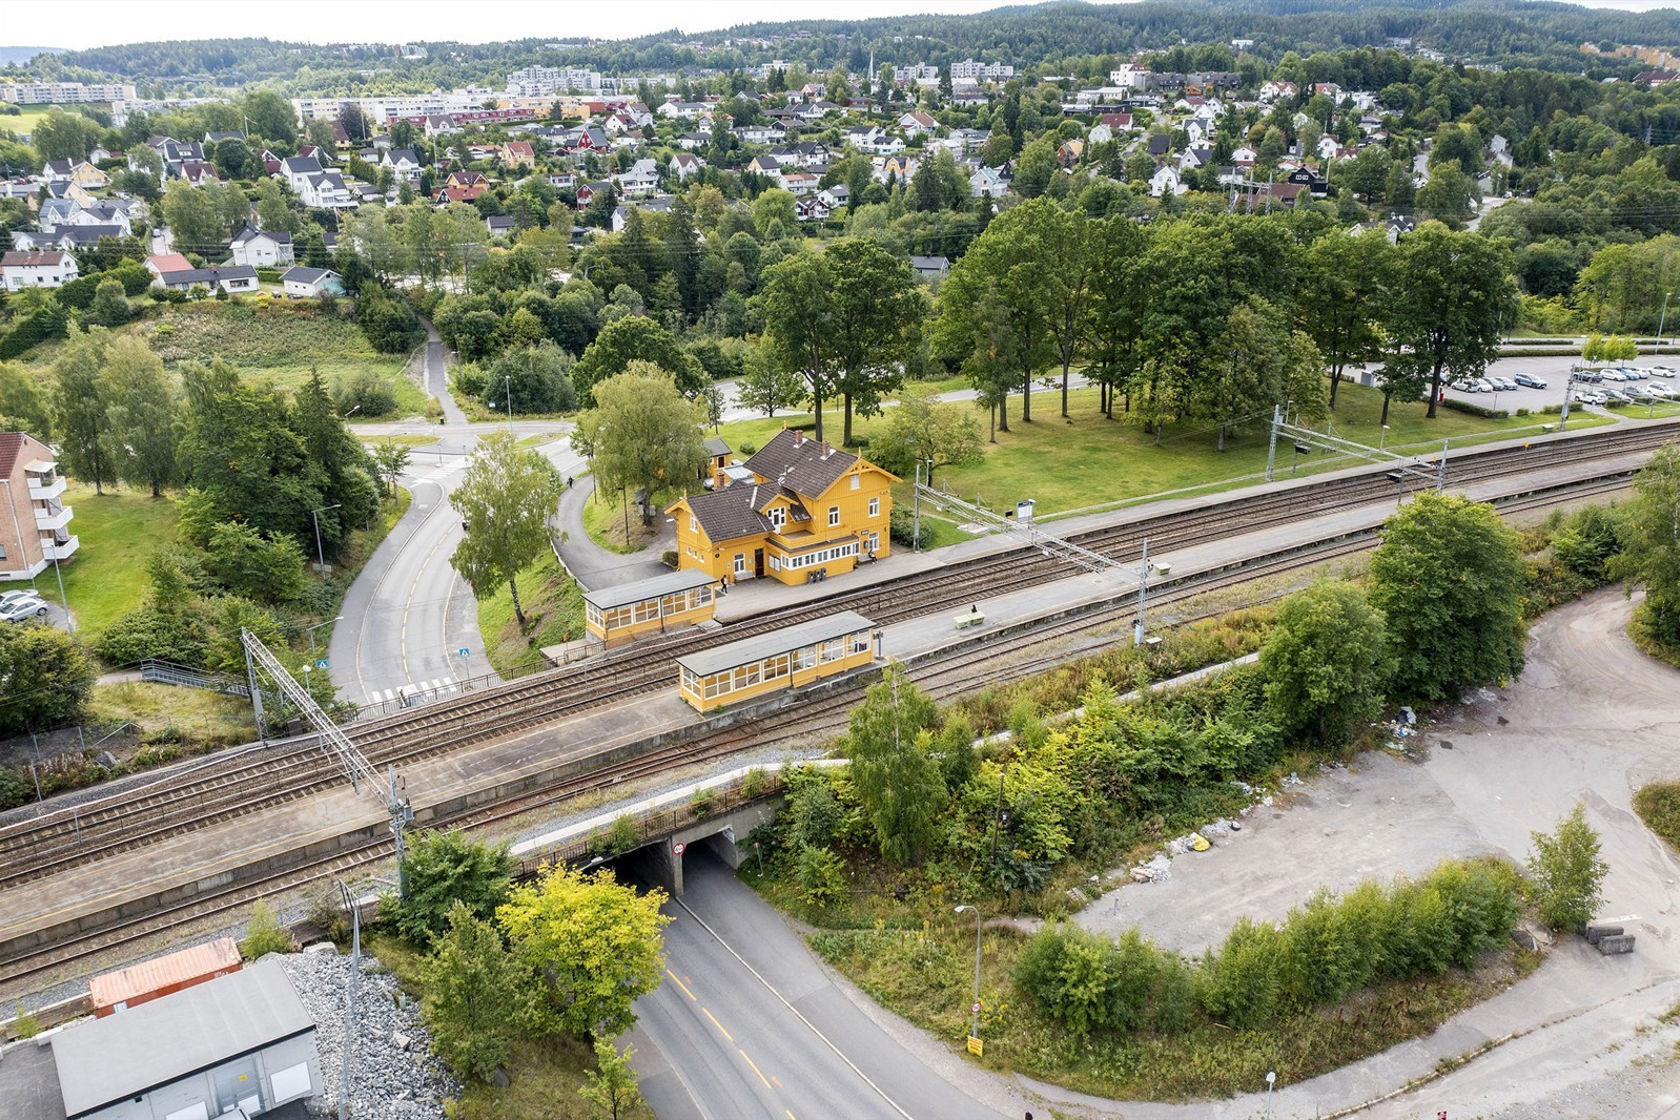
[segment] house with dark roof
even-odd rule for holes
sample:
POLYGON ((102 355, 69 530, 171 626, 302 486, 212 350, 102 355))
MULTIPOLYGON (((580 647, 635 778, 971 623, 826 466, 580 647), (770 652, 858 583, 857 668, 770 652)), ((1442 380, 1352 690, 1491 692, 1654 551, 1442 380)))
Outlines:
POLYGON ((0 256, 0 274, 6 291, 14 292, 32 288, 56 288, 78 278, 79 271, 76 259, 64 250, 47 251, 9 251, 0 256))
POLYGON ((295 258, 292 236, 289 232, 257 230, 247 223, 232 239, 230 249, 233 263, 262 268, 294 263, 295 258))
POLYGON ((294 266, 281 275, 281 280, 286 296, 293 298, 318 298, 323 295, 343 295, 344 291, 341 277, 335 271, 301 266, 294 266))
POLYGON ((676 520, 678 569, 700 571, 727 582, 769 577, 787 584, 804 583, 852 571, 862 560, 888 556, 892 474, 860 457, 807 437, 801 429, 783 429, 743 464, 718 465, 721 459, 711 447, 712 489, 683 497, 665 511, 676 520))

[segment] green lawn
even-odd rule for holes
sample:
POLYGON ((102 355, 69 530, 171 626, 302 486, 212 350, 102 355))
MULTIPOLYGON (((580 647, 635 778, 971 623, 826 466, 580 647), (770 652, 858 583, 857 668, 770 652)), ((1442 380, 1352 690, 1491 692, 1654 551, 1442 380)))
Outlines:
MULTIPOLYGON (((96 495, 92 487, 72 483, 61 499, 75 510, 69 528, 81 541, 74 560, 62 566, 65 591, 82 637, 92 639, 121 614, 142 604, 148 585, 144 564, 153 547, 175 540, 177 515, 174 501, 167 496, 154 500, 145 491, 125 488, 96 495)), ((58 601, 57 583, 50 569, 36 580, 45 597, 58 601)))
MULTIPOLYGON (((632 502, 626 512, 623 493, 617 492, 602 494, 596 490, 584 504, 583 513, 584 526, 592 541, 607 550, 622 554, 640 553, 657 536, 663 525, 663 514, 657 515, 651 524, 644 525, 632 502)), ((678 496, 673 493, 655 497, 661 510, 678 496)))
MULTIPOLYGON (((1002 509, 1021 499, 1035 499, 1038 516, 1122 502, 1149 495, 1243 480, 1264 472, 1268 442, 1266 424, 1256 423, 1227 437, 1225 452, 1216 450, 1217 431, 1200 424, 1184 423, 1166 425, 1158 445, 1137 420, 1119 414, 1111 421, 1100 415, 1096 388, 1072 391, 1068 419, 1059 414, 1059 391, 1035 390, 1033 423, 1019 421, 1019 396, 1010 398, 1011 431, 998 432, 979 465, 939 470, 934 483, 970 501, 977 497, 989 508, 1002 509)), ((1343 383, 1331 424, 1334 434, 1365 444, 1427 452, 1437 451, 1443 438, 1459 445, 1538 432, 1555 417, 1539 416, 1486 419, 1443 408, 1431 421, 1422 402, 1392 406, 1386 436, 1380 430, 1382 398, 1376 390, 1343 383)), ((784 426, 812 422, 809 412, 731 422, 719 433, 741 457, 745 446, 760 447, 784 426)), ((884 426, 885 416, 854 419, 854 434, 867 438, 884 426)), ((825 435, 837 442, 841 431, 841 413, 824 410, 825 435)), ((1291 468, 1292 444, 1282 443, 1277 468, 1285 476, 1291 468)), ((1600 416, 1571 422, 1572 429, 1612 422, 1600 416)), ((1300 460, 1301 472, 1319 469, 1320 453, 1300 460)), ((985 411, 971 405, 984 430, 990 428, 985 411)), ((908 487, 901 487, 896 501, 908 500, 908 487)), ((1341 459, 1330 466, 1356 465, 1341 459)))
POLYGON ((583 604, 580 590, 550 554, 517 577, 522 607, 531 627, 527 633, 521 633, 515 618, 511 593, 504 585, 494 595, 478 599, 478 620, 488 659, 499 674, 509 679, 545 668, 539 651, 542 646, 559 644, 583 636, 583 604))
POLYGON ((21 114, 0 116, 0 129, 21 133, 32 133, 42 119, 55 109, 61 109, 65 107, 46 104, 40 105, 20 105, 21 114))

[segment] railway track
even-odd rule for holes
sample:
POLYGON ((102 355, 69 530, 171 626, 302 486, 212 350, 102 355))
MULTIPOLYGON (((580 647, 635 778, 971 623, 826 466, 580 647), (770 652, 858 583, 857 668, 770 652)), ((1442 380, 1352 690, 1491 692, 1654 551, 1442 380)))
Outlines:
MULTIPOLYGON (((495 827, 567 798, 731 754, 749 746, 759 749, 790 746, 842 730, 866 682, 808 702, 772 729, 752 723, 722 730, 688 742, 670 745, 487 805, 434 821, 435 826, 470 829, 495 827)), ((0 965, 0 984, 8 987, 42 976, 89 955, 123 947, 167 931, 221 917, 269 895, 306 888, 389 859, 394 854, 391 840, 366 841, 328 857, 152 911, 116 926, 61 940, 33 952, 18 955, 0 965)), ((949 699, 982 684, 1014 681, 1070 660, 1063 639, 1131 616, 1130 603, 1114 602, 1034 629, 961 650, 912 668, 909 676, 938 699, 949 699)), ((1371 530, 1232 569, 1186 579, 1156 594, 1151 602, 1158 613, 1173 605, 1221 588, 1312 567, 1371 548, 1377 535, 1371 530)), ((1508 513, 1536 509, 1625 488, 1625 476, 1586 482, 1559 494, 1520 498, 1503 506, 1508 513)), ((1202 614, 1176 618, 1177 626, 1208 616, 1202 614)))
MULTIPOLYGON (((440 701, 418 712, 352 730, 351 737, 376 767, 408 765, 463 746, 576 715, 595 707, 668 686, 674 657, 722 640, 734 640, 851 608, 884 625, 1069 575, 1071 565, 1023 547, 742 619, 718 633, 671 635, 475 694, 440 701)), ((272 749, 165 776, 157 782, 114 794, 83 807, 62 808, 0 827, 0 890, 166 837, 202 828, 335 786, 344 780, 335 763, 305 736, 272 749)), ((1259 495, 1239 493, 1163 514, 1075 535, 1076 543, 1125 563, 1138 560, 1145 536, 1157 554, 1224 535, 1240 535, 1426 488, 1424 481, 1409 477, 1398 485, 1380 473, 1319 482, 1259 495)), ((1449 460, 1449 482, 1463 485, 1553 466, 1590 451, 1596 459, 1649 450, 1674 437, 1680 425, 1661 425, 1625 431, 1612 430, 1522 447, 1498 449, 1449 460)))

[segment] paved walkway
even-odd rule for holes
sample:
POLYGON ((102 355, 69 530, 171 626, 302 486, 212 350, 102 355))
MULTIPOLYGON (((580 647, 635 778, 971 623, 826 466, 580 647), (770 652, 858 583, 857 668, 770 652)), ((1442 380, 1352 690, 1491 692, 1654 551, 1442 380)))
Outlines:
POLYGON ((675 547, 675 530, 668 524, 662 524, 659 534, 648 547, 637 553, 622 554, 603 547, 591 538, 584 526, 583 513, 585 503, 594 495, 595 481, 590 474, 576 478, 563 495, 553 522, 561 561, 572 576, 586 591, 651 577, 669 571, 660 559, 664 552, 675 547))

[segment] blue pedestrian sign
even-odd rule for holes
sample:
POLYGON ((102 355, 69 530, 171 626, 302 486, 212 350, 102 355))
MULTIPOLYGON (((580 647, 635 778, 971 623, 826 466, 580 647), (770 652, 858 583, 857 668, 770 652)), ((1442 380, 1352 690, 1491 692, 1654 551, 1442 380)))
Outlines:
POLYGON ((321 669, 328 669, 328 660, 323 658, 324 659, 318 659, 315 663, 315 667, 321 669))
POLYGON ((470 651, 468 647, 461 647, 458 651, 458 656, 464 660, 469 658, 470 651))

